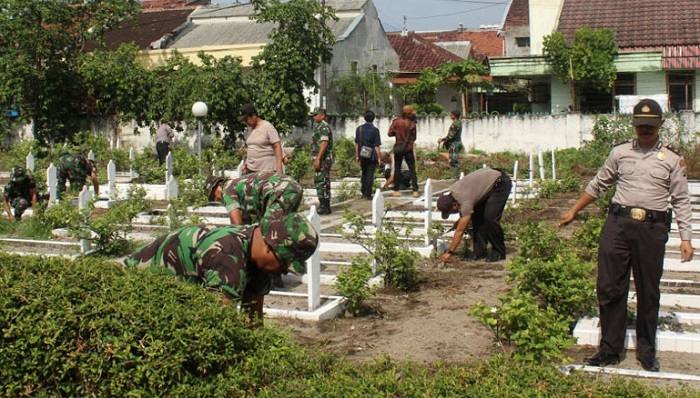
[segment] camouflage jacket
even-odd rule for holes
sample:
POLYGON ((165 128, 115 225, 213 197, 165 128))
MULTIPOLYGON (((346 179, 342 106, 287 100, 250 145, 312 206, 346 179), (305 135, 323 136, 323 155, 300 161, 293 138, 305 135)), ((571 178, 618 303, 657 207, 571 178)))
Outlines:
POLYGON ((288 176, 278 174, 272 171, 263 171, 261 172, 253 173, 231 181, 222 192, 223 203, 228 212, 240 209, 245 224, 255 223, 275 210, 281 209, 283 214, 288 214, 297 210, 302 200, 303 194, 303 189, 298 182, 288 176))
POLYGON ((211 229, 204 227, 185 227, 157 239, 150 244, 139 249, 124 261, 127 266, 145 266, 152 271, 176 276, 186 281, 201 284, 205 287, 222 290, 230 299, 241 300, 244 290, 263 295, 269 293, 271 282, 270 276, 250 262, 249 256, 253 233, 257 226, 229 226, 211 229))
POLYGON ((333 136, 329 124, 324 121, 318 123, 314 130, 311 142, 311 146, 312 156, 316 157, 320 151, 322 141, 328 141, 328 147, 324 153, 324 157, 321 161, 327 160, 334 161, 334 149, 333 136))
POLYGON ((58 169, 59 178, 67 179, 72 182, 85 182, 88 176, 90 176, 94 170, 93 164, 84 157, 80 155, 64 154, 59 158, 58 169))
POLYGON ((31 192, 32 189, 36 189, 36 184, 33 178, 29 177, 20 182, 13 181, 9 181, 3 189, 3 195, 10 200, 17 198, 23 198, 31 202, 32 197, 31 192))

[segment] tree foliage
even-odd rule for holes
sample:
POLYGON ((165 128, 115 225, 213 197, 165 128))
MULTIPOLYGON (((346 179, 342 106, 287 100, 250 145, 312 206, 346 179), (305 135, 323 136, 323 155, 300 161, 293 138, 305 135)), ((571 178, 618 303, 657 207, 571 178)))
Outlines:
POLYGON ((329 63, 332 58, 332 47, 335 42, 335 37, 325 22, 338 20, 332 9, 323 7, 315 0, 292 0, 285 2, 278 0, 250 0, 257 14, 250 17, 259 23, 274 23, 269 42, 260 54, 253 57, 252 70, 248 83, 251 93, 261 115, 275 125, 281 132, 290 131, 292 126, 306 125, 308 108, 304 91, 308 87, 317 92, 319 86, 315 74, 320 65, 329 63))
POLYGON ((35 136, 43 141, 49 141, 75 129, 75 119, 80 113, 81 84, 77 69, 77 60, 85 42, 92 40, 100 42, 104 31, 116 26, 123 20, 131 18, 140 8, 139 0, 110 0, 94 1, 72 0, 47 0, 37 1, 15 0, 0 0, 0 59, 0 104, 13 104, 20 108, 22 121, 33 120, 35 136))
POLYGON ((375 70, 369 68, 362 71, 354 71, 350 73, 334 77, 330 84, 329 88, 333 93, 337 101, 337 105, 340 110, 346 112, 361 112, 367 109, 372 109, 378 114, 391 114, 392 110, 390 77, 378 74, 375 70))
POLYGON ((443 81, 442 76, 432 69, 425 69, 420 72, 417 82, 400 87, 405 103, 411 103, 415 105, 415 110, 419 113, 441 113, 443 110, 442 106, 436 102, 436 95, 440 85, 443 81))
POLYGON ((591 29, 587 27, 581 27, 575 34, 573 41, 568 42, 561 32, 556 32, 551 35, 545 36, 543 44, 543 53, 549 65, 550 70, 559 80, 572 85, 572 97, 579 87, 590 87, 594 89, 610 92, 616 79, 616 69, 614 63, 617 47, 614 41, 614 32, 609 29, 591 29))

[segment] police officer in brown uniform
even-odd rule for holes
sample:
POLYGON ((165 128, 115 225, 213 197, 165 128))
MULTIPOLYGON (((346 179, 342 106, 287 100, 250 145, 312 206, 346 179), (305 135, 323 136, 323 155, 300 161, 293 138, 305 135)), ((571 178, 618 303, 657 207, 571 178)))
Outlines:
POLYGON ((597 294, 600 312, 601 336, 598 353, 585 359, 589 366, 602 366, 619 363, 626 333, 626 315, 630 273, 630 268, 633 273, 637 300, 636 346, 637 358, 645 370, 658 372, 660 367, 656 355, 655 345, 660 295, 659 285, 663 270, 664 255, 670 223, 669 204, 673 207, 681 237, 681 262, 687 262, 693 259, 691 213, 685 163, 683 157, 663 144, 659 137, 659 130, 663 123, 661 106, 652 99, 642 99, 633 109, 633 125, 638 138, 614 147, 604 165, 588 185, 575 205, 560 218, 559 227, 572 222, 579 211, 600 197, 617 181, 617 187, 600 240, 598 256, 597 294))

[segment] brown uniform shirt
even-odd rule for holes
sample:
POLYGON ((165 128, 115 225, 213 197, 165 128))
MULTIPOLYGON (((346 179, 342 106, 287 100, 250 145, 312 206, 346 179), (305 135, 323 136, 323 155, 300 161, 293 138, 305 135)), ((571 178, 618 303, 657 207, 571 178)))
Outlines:
POLYGON ((660 139, 652 149, 645 150, 639 146, 636 140, 631 140, 614 147, 604 165, 586 187, 585 192, 595 198, 600 198, 612 185, 616 181, 618 182, 616 192, 612 200, 613 203, 629 207, 638 207, 650 210, 661 211, 667 211, 670 203, 674 211, 680 234, 681 240, 692 240, 692 212, 689 197, 686 166, 683 157, 666 147, 660 139))
POLYGON ((468 174, 454 184, 450 188, 450 192, 460 205, 460 217, 473 214, 475 208, 479 203, 485 199, 494 186, 496 182, 501 176, 503 172, 489 168, 483 168, 468 174))

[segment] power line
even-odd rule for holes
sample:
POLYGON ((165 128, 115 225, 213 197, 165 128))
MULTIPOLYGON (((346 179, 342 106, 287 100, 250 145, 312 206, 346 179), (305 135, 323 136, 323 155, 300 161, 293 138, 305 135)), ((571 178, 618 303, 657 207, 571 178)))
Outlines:
POLYGON ((463 0, 441 0, 444 1, 451 1, 463 3, 476 3, 489 4, 482 7, 475 8, 470 10, 459 12, 453 12, 446 14, 435 15, 431 16, 415 17, 407 17, 408 20, 415 20, 430 19, 434 18, 450 16, 469 13, 492 7, 496 6, 500 6, 508 3, 511 1, 505 1, 496 3, 488 2, 469 1, 463 0))

